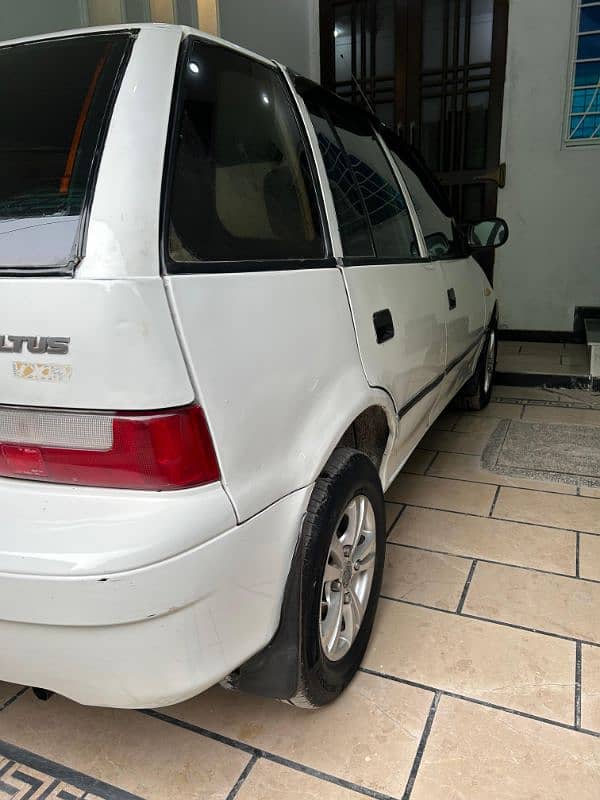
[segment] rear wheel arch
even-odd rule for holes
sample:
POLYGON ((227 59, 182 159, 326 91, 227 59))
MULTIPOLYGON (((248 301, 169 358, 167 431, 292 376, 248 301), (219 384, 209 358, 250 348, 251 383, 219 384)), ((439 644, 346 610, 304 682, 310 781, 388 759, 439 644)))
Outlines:
POLYGON ((324 456, 320 472, 321 473, 333 453, 339 448, 348 447, 363 453, 369 458, 377 470, 381 479, 385 456, 391 445, 391 438, 395 433, 395 415, 391 414, 390 410, 379 404, 371 404, 365 408, 352 419, 341 436, 324 456))

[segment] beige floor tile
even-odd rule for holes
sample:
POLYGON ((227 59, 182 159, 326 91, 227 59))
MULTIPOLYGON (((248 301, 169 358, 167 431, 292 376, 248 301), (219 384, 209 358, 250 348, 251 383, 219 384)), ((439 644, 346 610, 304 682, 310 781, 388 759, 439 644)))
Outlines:
POLYGON ((571 368, 562 364, 560 357, 556 356, 547 357, 545 356, 527 356, 519 355, 517 356, 506 356, 498 359, 497 366, 498 372, 509 372, 558 375, 563 374, 584 374, 584 371, 577 373, 573 373, 571 368))
POLYGON ((584 343, 573 343, 565 342, 563 345, 565 353, 569 354, 584 353, 588 351, 588 345, 584 343))
POLYGON ((569 424, 600 427, 600 410, 592 409, 566 408, 550 406, 540 406, 530 405, 525 408, 523 419, 529 422, 537 422, 555 424, 569 424))
POLYGON ((395 525, 389 537, 389 541, 465 556, 575 575, 576 533, 487 518, 480 518, 448 512, 408 507, 395 525))
POLYGON ((432 425, 432 430, 452 430, 453 427, 460 418, 461 414, 457 412, 446 411, 441 414, 438 417, 432 425))
POLYGON ((18 685, 4 682, 0 681, 0 707, 8 700, 16 694, 22 687, 18 685))
POLYGON ((520 419, 522 411, 522 405, 511 403, 501 403, 492 401, 483 409, 475 413, 481 417, 490 417, 498 419, 520 419))
POLYGON ((520 347, 519 354, 525 356, 542 356, 548 358, 559 358, 565 352, 563 343, 543 342, 520 342, 520 347))
POLYGON ((557 389, 547 390, 560 397, 561 401, 567 403, 579 403, 586 407, 600 407, 600 393, 587 390, 561 388, 563 389, 557 389))
POLYGON ((575 643, 444 612, 417 607, 389 600, 381 600, 373 637, 364 662, 366 667, 398 677, 563 722, 572 722, 574 701, 575 643))
POLYGON ((540 372, 553 371, 561 366, 561 362, 560 353, 552 354, 547 354, 527 355, 522 352, 518 354, 513 354, 499 355, 497 363, 497 369, 499 372, 510 371, 522 372, 526 371, 531 372, 540 372))
POLYGON ((482 484, 451 480, 426 476, 415 476, 402 473, 394 482, 388 491, 388 499, 412 505, 464 512, 485 516, 489 513, 495 494, 495 487, 482 484))
POLYGON ((403 467, 403 471, 413 474, 424 474, 435 455, 431 450, 424 450, 417 447, 403 467))
POLYGON ((503 340, 498 342, 498 353, 502 355, 513 354, 518 354, 522 345, 522 342, 516 341, 503 340))
POLYGON ((587 347, 580 348, 582 349, 565 351, 561 356, 562 363, 578 363, 588 367, 590 363, 590 354, 587 347))
POLYGON ((536 480, 520 477, 513 477, 484 469, 481 465, 481 457, 454 453, 439 453, 427 472, 428 475, 466 480, 500 485, 533 489, 575 495, 577 490, 575 485, 536 480))
POLYGON ((585 534, 580 534, 580 577, 600 581, 600 536, 585 534))
POLYGON ((494 510, 495 517, 561 528, 577 530, 593 533, 600 533, 600 499, 562 495, 503 487, 500 491, 494 510))
POLYGON ((386 531, 389 531, 391 527, 399 515, 402 510, 403 506, 399 504, 395 503, 385 502, 386 524, 386 531))
POLYGON ((410 800, 596 800, 600 795, 600 740, 583 734, 451 698, 442 696, 410 800))
POLYGON ((519 387, 495 385, 493 389, 493 397, 498 398, 504 398, 516 400, 536 400, 547 401, 556 403, 571 404, 573 403, 585 406, 596 405, 600 406, 600 394, 590 392, 586 390, 581 390, 562 388, 519 387))
POLYGON ((561 362, 562 366, 568 368, 571 373, 575 375, 581 375, 588 374, 590 370, 590 362, 589 357, 563 355, 561 358, 561 362))
POLYGON ((564 577, 493 564, 479 563, 476 568, 464 608, 466 613, 558 634, 600 643, 600 584, 564 577))
POLYGON ((463 415, 456 424, 454 431, 459 433, 480 434, 484 434, 491 435, 499 424, 499 420, 492 417, 479 416, 479 413, 469 413, 463 415))
POLYGON ((479 433, 460 433, 453 431, 438 431, 430 430, 423 438, 420 443, 421 448, 445 452, 464 453, 474 455, 480 455, 483 451, 489 440, 489 434, 479 433))
POLYGON ((269 761, 261 759, 255 765, 236 796, 238 800, 364 800, 364 795, 332 783, 269 761))
POLYGON ((493 386, 492 398, 508 398, 516 400, 545 400, 552 399, 548 389, 535 387, 529 387, 507 386, 497 384, 493 386))
POLYGON ((580 487, 579 494, 584 497, 600 498, 600 487, 580 487))
POLYGON ((164 800, 168 797, 178 797, 193 800, 215 800, 226 797, 250 759, 247 754, 207 738, 135 712, 84 707, 55 695, 46 703, 41 703, 29 692, 2 712, 1 738, 48 758, 151 800, 164 800))
POLYGON ((215 689, 169 710, 169 714, 237 739, 329 774, 392 796, 401 796, 411 768, 432 699, 430 692, 391 682, 374 676, 358 673, 340 700, 316 713, 256 697, 231 693, 215 689))
POLYGON ((382 594, 391 597, 449 610, 456 610, 466 581, 471 564, 470 560, 393 545, 388 545, 386 552, 386 560, 382 590, 382 594))
POLYGON ((600 648, 582 645, 581 698, 581 724, 583 728, 600 732, 600 648))

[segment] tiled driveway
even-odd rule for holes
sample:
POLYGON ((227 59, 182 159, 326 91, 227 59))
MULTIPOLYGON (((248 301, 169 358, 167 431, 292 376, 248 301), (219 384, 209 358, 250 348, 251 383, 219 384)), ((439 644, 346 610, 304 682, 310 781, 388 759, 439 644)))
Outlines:
POLYGON ((497 370, 502 373, 532 373, 556 375, 588 375, 590 363, 588 349, 585 344, 502 341, 499 344, 497 370))
POLYGON ((316 713, 215 688, 200 697, 159 712, 115 711, 82 707, 57 696, 41 704, 28 689, 0 684, 0 794, 1 800, 145 797, 258 800, 358 800, 362 797, 431 800, 595 799, 600 798, 600 489, 511 477, 480 468, 480 456, 500 418, 600 427, 600 398, 578 392, 499 388, 494 403, 483 414, 446 414, 426 438, 386 497, 390 531, 384 587, 375 633, 361 672, 340 701, 316 713))

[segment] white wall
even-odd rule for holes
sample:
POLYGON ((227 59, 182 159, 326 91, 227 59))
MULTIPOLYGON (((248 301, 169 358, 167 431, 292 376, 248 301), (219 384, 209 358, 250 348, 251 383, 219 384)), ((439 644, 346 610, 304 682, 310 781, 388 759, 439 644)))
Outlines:
POLYGON ((20 0, 13 2, 2 0, 0 11, 0 40, 4 40, 54 31, 81 27, 85 22, 85 9, 83 4, 78 0, 20 0))
POLYGON ((501 326, 514 329, 572 331, 575 305, 600 305, 600 145, 564 148, 562 141, 572 15, 572 0, 510 0, 507 75, 504 105, 503 159, 507 164, 507 187, 499 190, 499 215, 506 218, 510 227, 510 242, 496 254, 495 285, 500 298, 501 326))
POLYGON ((88 25, 101 25, 125 22, 176 22, 200 27, 210 33, 217 33, 217 6, 218 0, 0 0, 0 41, 8 39, 82 27, 88 25))
POLYGON ((270 58, 274 58, 302 74, 317 80, 319 79, 319 51, 318 0, 219 0, 220 36, 270 58))

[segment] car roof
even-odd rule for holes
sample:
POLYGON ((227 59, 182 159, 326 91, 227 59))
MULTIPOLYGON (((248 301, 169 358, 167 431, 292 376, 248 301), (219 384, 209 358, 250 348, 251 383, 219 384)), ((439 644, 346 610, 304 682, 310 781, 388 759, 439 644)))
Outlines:
POLYGON ((138 32, 142 33, 146 30, 164 30, 168 32, 179 31, 181 38, 193 35, 194 37, 215 43, 270 65, 282 66, 276 61, 249 50, 229 41, 189 26, 155 22, 153 23, 121 23, 109 25, 95 26, 49 32, 42 34, 0 41, 0 47, 10 46, 85 35, 124 31, 138 32))

